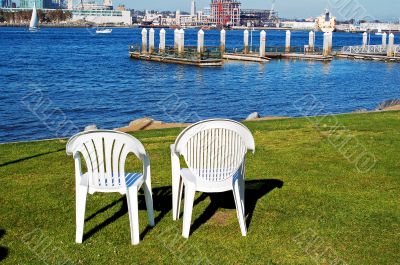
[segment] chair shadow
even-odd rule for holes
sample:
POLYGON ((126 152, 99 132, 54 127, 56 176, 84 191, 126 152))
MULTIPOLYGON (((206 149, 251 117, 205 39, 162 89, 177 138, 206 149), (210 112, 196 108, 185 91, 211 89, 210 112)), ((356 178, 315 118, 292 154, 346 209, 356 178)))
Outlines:
MULTIPOLYGON (((105 227, 111 224, 117 220, 124 215, 128 214, 128 210, 126 196, 124 196, 119 199, 114 201, 98 210, 86 218, 85 222, 89 221, 95 218, 100 214, 120 204, 121 204, 120 209, 112 216, 103 221, 102 223, 93 228, 85 234, 83 240, 86 240, 105 227)), ((155 218, 155 222, 156 224, 162 220, 166 214, 172 210, 172 189, 170 185, 165 187, 155 188, 152 189, 153 197, 153 205, 154 211, 159 213, 155 218)), ((140 191, 138 201, 139 206, 139 210, 143 210, 146 211, 147 209, 145 202, 145 198, 141 189, 140 191)), ((152 227, 147 224, 146 228, 143 231, 140 236, 141 240, 145 237, 148 232, 152 230, 152 227)))
MULTIPOLYGON (((256 180, 246 181, 245 186, 245 208, 247 215, 247 226, 249 226, 258 200, 276 188, 281 188, 283 184, 282 180, 272 179, 266 180, 256 180)), ((216 212, 220 208, 235 209, 235 205, 232 192, 216 193, 203 193, 194 201, 194 206, 200 203, 208 197, 210 197, 211 202, 206 209, 194 222, 191 227, 191 232, 193 232, 203 224, 207 222, 216 212)), ((128 210, 126 196, 123 196, 98 210, 86 218, 85 223, 95 218, 99 215, 116 206, 121 205, 119 210, 112 216, 108 218, 85 234, 82 240, 86 240, 104 228, 128 213, 128 210)), ((162 220, 172 209, 172 190, 171 186, 164 186, 166 187, 153 188, 153 207, 155 212, 159 212, 155 219, 156 224, 162 220)), ((140 193, 138 198, 139 210, 147 210, 143 193, 140 193)), ((141 240, 154 228, 148 225, 146 227, 140 235, 141 240)))
POLYGON ((39 157, 50 154, 55 153, 62 151, 65 151, 65 148, 64 148, 56 150, 47 152, 46 152, 34 155, 27 157, 26 157, 11 161, 0 164, 0 168, 1 167, 9 165, 14 164, 28 160, 39 157))
MULTIPOLYGON (((8 255, 8 248, 1 246, 0 247, 0 261, 4 260, 8 255)), ((0 240, 6 233, 6 231, 4 229, 0 229, 0 240)))
MULTIPOLYGON (((276 188, 282 188, 284 183, 283 181, 276 179, 268 179, 264 180, 251 180, 245 182, 245 211, 247 215, 246 222, 247 227, 250 226, 254 211, 258 200, 263 197, 276 188)), ((232 209, 236 209, 232 191, 227 192, 219 193, 204 193, 199 197, 203 200, 208 197, 210 198, 211 202, 200 216, 195 220, 191 226, 191 234, 202 225, 212 218, 219 208, 232 209)))

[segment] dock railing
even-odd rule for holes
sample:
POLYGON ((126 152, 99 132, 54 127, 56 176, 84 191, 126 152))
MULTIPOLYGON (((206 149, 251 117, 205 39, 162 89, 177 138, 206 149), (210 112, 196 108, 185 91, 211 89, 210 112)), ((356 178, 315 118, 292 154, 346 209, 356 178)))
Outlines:
MULTIPOLYGON (((307 46, 291 46, 290 49, 289 53, 310 54, 322 54, 322 49, 319 47, 310 48, 307 46)), ((278 55, 287 53, 286 51, 286 47, 280 46, 268 46, 265 48, 266 56, 267 56, 271 54, 274 55, 278 55)), ((243 54, 244 50, 244 48, 230 48, 226 49, 227 54, 228 53, 239 54, 243 54)), ((259 47, 251 47, 249 49, 249 53, 247 54, 259 54, 259 47)))
POLYGON ((142 47, 139 45, 130 45, 128 50, 132 53, 138 53, 142 55, 155 56, 159 56, 171 58, 177 58, 191 60, 218 60, 222 59, 222 55, 219 47, 209 46, 205 46, 203 52, 199 53, 197 50, 197 46, 185 46, 184 51, 180 52, 172 46, 165 47, 165 50, 155 49, 153 53, 148 53, 148 51, 142 51, 142 47))
MULTIPOLYGON (((346 46, 342 47, 341 52, 347 54, 361 54, 380 55, 386 55, 387 53, 387 47, 389 46, 377 45, 368 45, 364 46, 346 46)), ((394 54, 396 56, 400 54, 400 45, 395 45, 393 46, 394 54)))

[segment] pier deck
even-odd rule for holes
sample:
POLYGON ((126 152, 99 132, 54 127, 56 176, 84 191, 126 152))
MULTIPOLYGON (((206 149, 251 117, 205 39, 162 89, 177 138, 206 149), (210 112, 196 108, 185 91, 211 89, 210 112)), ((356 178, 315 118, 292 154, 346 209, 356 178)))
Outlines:
POLYGON ((141 51, 141 47, 137 46, 129 46, 129 54, 132 59, 144 60, 165 63, 170 63, 190 65, 201 67, 219 67, 223 65, 223 59, 221 53, 215 50, 207 49, 203 53, 198 53, 195 47, 187 47, 184 51, 180 53, 172 47, 167 47, 164 51, 156 50, 150 53, 141 51))

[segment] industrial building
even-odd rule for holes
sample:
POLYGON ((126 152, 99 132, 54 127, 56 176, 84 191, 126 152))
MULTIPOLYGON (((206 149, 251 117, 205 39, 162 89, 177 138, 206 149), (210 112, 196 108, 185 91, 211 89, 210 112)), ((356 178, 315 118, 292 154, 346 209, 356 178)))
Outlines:
POLYGON ((64 2, 61 0, 20 0, 20 3, 19 7, 22 8, 33 8, 34 3, 36 3, 36 7, 39 9, 59 9, 64 8, 64 2))
POLYGON ((276 27, 276 26, 279 22, 278 13, 273 10, 251 9, 241 9, 240 18, 240 23, 241 25, 251 27, 249 26, 260 27, 276 27))
POLYGON ((241 3, 235 0, 212 0, 211 3, 211 23, 216 24, 214 25, 229 26, 239 26, 240 24, 240 14, 241 10, 240 9, 241 3))

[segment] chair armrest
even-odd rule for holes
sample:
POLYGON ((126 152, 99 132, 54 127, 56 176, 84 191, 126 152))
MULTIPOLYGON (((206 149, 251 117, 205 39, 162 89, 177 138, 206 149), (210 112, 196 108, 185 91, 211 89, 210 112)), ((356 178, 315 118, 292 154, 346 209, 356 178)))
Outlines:
POLYGON ((180 175, 180 165, 179 154, 175 152, 175 144, 172 144, 170 145, 171 157, 172 173, 173 177, 177 175, 176 174, 180 175))
POLYGON ((78 152, 74 155, 75 169, 75 180, 77 185, 80 184, 81 179, 82 175, 82 171, 81 162, 80 153, 78 152))

